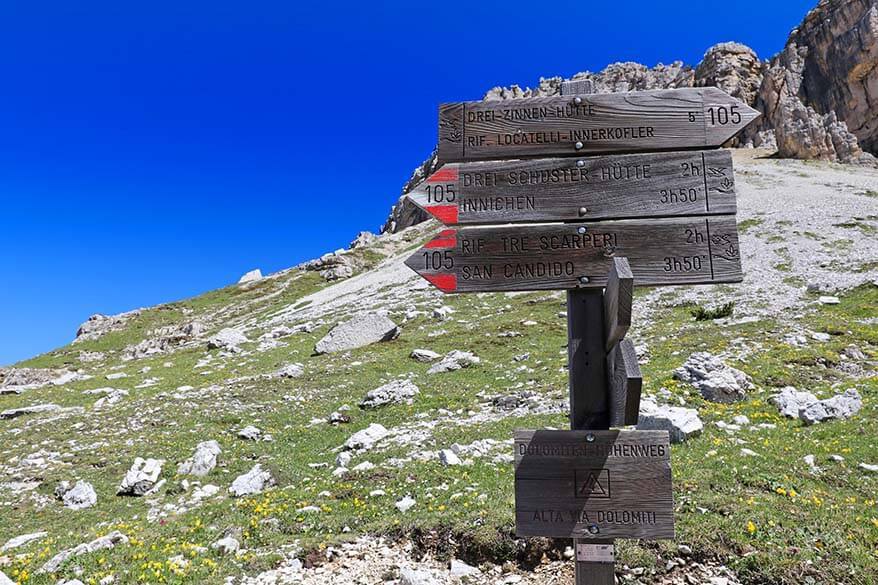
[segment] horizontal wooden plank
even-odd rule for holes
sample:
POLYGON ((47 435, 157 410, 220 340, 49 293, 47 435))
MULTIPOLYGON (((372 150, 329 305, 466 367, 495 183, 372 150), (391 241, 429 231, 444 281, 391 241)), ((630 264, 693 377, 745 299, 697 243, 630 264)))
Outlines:
POLYGON ((407 265, 444 292, 477 292, 593 288, 604 287, 615 256, 627 256, 636 286, 653 285, 699 284, 738 282, 742 279, 736 222, 734 216, 626 220, 576 224, 543 224, 447 229, 406 260, 407 265))
POLYGON ((708 87, 622 93, 596 94, 441 104, 439 111, 439 141, 438 158, 440 163, 542 156, 574 156, 588 153, 637 152, 717 147, 740 132, 761 114, 739 100, 716 88, 708 87))
POLYGON ((515 477, 516 533, 520 536, 572 537, 587 539, 635 538, 653 539, 674 537, 674 528, 669 436, 666 431, 533 431, 515 430, 515 477))
POLYGON ((637 424, 639 414, 640 400, 642 388, 642 376, 634 346, 630 340, 623 339, 610 350, 607 355, 607 370, 610 425, 614 427, 637 424))
POLYGON ((606 156, 569 159, 559 158, 446 164, 407 194, 411 201, 446 225, 460 225, 662 217, 736 213, 736 201, 732 159, 729 150, 715 150, 606 156))

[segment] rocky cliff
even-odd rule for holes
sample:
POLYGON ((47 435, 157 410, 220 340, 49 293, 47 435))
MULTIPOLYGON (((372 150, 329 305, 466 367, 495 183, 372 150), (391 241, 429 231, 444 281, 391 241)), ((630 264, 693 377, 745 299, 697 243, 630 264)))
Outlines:
MULTIPOLYGON (((767 62, 761 61, 752 49, 739 43, 720 43, 708 49, 702 61, 694 68, 679 62, 651 67, 631 62, 611 64, 599 73, 583 72, 570 79, 592 79, 597 93, 636 91, 685 87, 716 86, 763 112, 762 122, 728 145, 777 149, 779 157, 836 161, 844 163, 875 163, 871 154, 878 150, 878 0, 822 0, 790 35, 784 50, 767 62)), ((405 198, 406 193, 437 167, 435 153, 417 168, 403 188, 402 195, 382 228, 382 232, 394 232, 426 220, 428 216, 405 198)), ((535 88, 495 87, 487 92, 483 99, 492 100, 558 95, 563 77, 541 78, 535 88)))

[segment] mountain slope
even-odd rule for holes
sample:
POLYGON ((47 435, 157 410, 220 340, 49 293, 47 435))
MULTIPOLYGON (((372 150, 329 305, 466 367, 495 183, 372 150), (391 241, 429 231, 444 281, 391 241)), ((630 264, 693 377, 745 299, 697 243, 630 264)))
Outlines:
MULTIPOLYGON (((399 578, 400 563, 447 580, 446 558, 457 557, 485 570, 473 582, 551 583, 570 564, 561 560, 567 543, 512 538, 512 429, 566 426, 566 341, 563 292, 444 297, 402 265, 402 259, 439 228, 429 222, 267 278, 112 319, 93 320, 76 342, 0 373, 0 411, 55 404, 42 412, 0 415, 0 549, 9 539, 46 531, 30 542, 0 552, 0 571, 22 583, 54 583, 65 578, 94 584, 113 574, 117 583, 305 582, 378 583, 399 578), (398 338, 339 353, 314 355, 315 344, 336 324, 356 314, 385 311, 401 328, 398 338), (115 495, 136 457, 165 460, 156 492, 140 497, 115 495), (480 362, 457 370, 430 374, 433 365, 410 358, 414 349, 473 352, 480 362), (203 477, 181 474, 176 465, 191 457, 198 444, 213 440, 221 447, 217 467, 203 477), (80 480, 94 486, 97 504, 72 511, 53 495, 58 482, 80 480), (377 409, 358 408, 367 393, 392 380, 420 391, 377 409), (235 498, 228 488, 258 463, 276 483, 259 494, 235 498), (42 574, 39 569, 61 552, 115 532, 115 546, 75 555, 42 574), (340 457, 351 436, 377 423, 388 431, 371 446, 340 457), (247 337, 223 348, 209 349, 209 340, 230 327, 247 337), (463 466, 445 466, 437 453, 456 444, 463 466), (223 538, 235 539, 241 550, 222 554, 223 538), (238 436, 249 425, 262 431, 256 441, 238 436)), ((672 448, 679 539, 663 543, 620 542, 620 558, 632 580, 670 582, 718 577, 747 582, 878 582, 878 476, 858 464, 878 464, 878 380, 874 371, 878 351, 878 171, 829 163, 763 159, 761 151, 735 151, 745 280, 741 285, 637 290, 632 334, 642 356, 646 394, 696 409, 706 425, 702 434, 672 448), (709 403, 692 387, 673 378, 673 371, 697 351, 709 351, 753 377, 755 387, 741 403, 709 403), (790 385, 825 397, 853 388, 863 397, 863 408, 851 418, 809 426, 780 416, 767 397, 790 385), (689 313, 695 304, 710 308, 735 301, 732 318, 696 322, 689 313), (738 429, 727 426, 742 414, 751 422, 738 429), (838 305, 818 302, 826 294, 838 295, 838 305)))

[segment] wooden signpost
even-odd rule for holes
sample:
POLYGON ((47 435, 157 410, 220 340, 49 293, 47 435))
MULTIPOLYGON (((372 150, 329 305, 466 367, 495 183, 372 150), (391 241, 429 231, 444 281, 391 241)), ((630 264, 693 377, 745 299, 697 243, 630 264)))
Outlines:
POLYGON ((628 257, 636 285, 699 284, 739 282, 742 276, 735 218, 731 215, 722 216, 626 220, 589 223, 514 225, 444 230, 407 260, 406 264, 444 292, 482 292, 586 288, 603 288, 614 257, 628 257))
POLYGON ((541 98, 446 104, 439 107, 439 158, 442 166, 409 194, 410 199, 447 226, 464 226, 446 229, 409 258, 405 264, 445 293, 567 289, 570 431, 522 430, 515 431, 516 529, 519 536, 574 537, 577 585, 610 585, 614 583, 614 538, 674 538, 669 437, 666 431, 607 430, 637 424, 642 380, 635 349, 625 336, 631 324, 633 286, 729 283, 743 279, 735 218, 735 189, 731 157, 727 151, 703 150, 723 144, 760 115, 756 111, 714 87, 614 94, 592 94, 589 80, 562 83, 562 96, 541 98))
POLYGON ((759 112, 716 88, 709 87, 623 93, 561 96, 444 104, 439 109, 439 140, 438 157, 440 163, 461 161, 546 156, 573 156, 589 153, 659 151, 721 146, 759 116, 759 112))
POLYGON ((736 201, 731 156, 728 151, 714 150, 609 156, 459 163, 448 163, 408 193, 409 199, 445 225, 492 224, 557 221, 583 221, 609 219, 734 214, 736 201))

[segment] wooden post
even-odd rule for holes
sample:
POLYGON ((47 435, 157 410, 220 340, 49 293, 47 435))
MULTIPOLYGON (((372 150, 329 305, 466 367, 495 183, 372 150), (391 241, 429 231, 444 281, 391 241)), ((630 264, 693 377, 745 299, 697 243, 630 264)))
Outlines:
MULTIPOLYGON (((568 290, 567 295, 568 335, 568 357, 571 430, 593 429, 591 430, 609 429, 604 321, 604 303, 602 290, 568 290)), ((613 540, 585 540, 574 539, 575 559, 575 585, 614 585, 614 562, 594 562, 580 561, 580 550, 609 545, 612 550, 613 540)), ((591 79, 562 83, 561 95, 586 94, 594 92, 591 79)))

